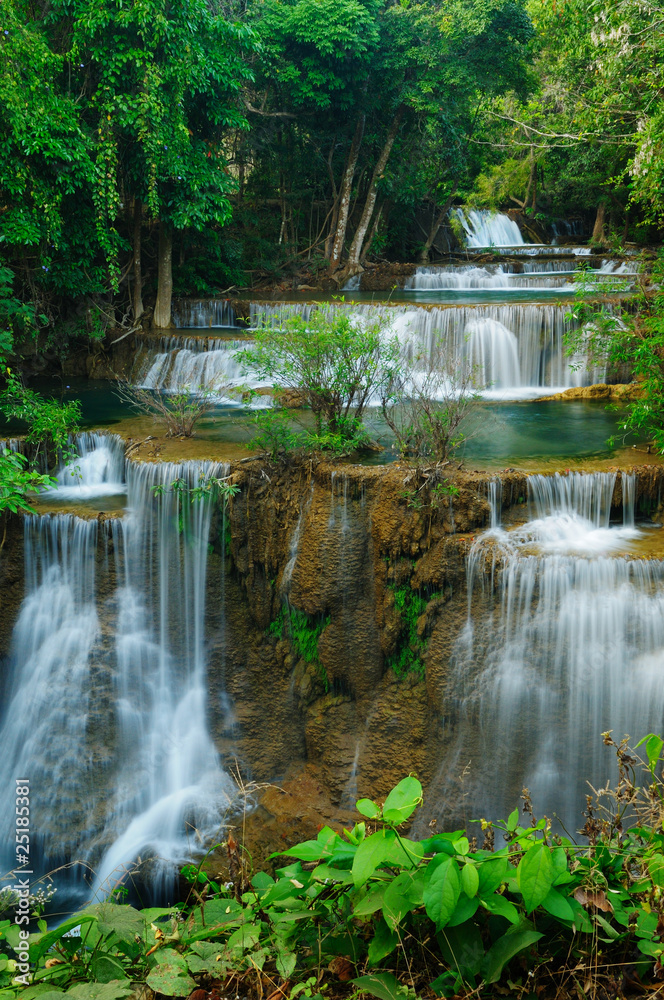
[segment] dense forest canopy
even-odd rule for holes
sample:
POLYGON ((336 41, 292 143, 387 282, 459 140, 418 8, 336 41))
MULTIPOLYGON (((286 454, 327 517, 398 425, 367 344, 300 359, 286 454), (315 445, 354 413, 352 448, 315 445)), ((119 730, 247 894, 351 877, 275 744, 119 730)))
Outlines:
POLYGON ((656 242, 664 210, 661 83, 663 46, 659 8, 649 0, 426 0, 130 0, 3 0, 0 33, 0 233, 3 348, 24 331, 41 330, 55 346, 75 336, 103 336, 109 326, 131 329, 149 317, 157 328, 170 325, 171 294, 205 295, 292 273, 303 267, 341 283, 371 257, 426 261, 453 204, 520 210, 538 233, 555 219, 577 217, 596 240, 656 242))

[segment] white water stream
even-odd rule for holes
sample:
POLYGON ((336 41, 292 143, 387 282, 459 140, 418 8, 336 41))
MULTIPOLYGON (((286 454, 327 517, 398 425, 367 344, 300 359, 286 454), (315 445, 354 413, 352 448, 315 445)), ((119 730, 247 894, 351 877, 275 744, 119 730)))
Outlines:
MULTIPOLYGON (((216 463, 128 464, 126 470, 128 509, 124 518, 108 521, 98 557, 98 524, 66 514, 27 518, 25 533, 26 594, 13 634, 9 694, 0 734, 0 815, 12 817, 14 777, 30 777, 32 791, 31 814, 46 868, 64 859, 85 863, 95 870, 92 894, 103 898, 138 860, 150 860, 150 881, 155 890, 167 892, 176 865, 221 832, 236 789, 224 770, 210 734, 205 625, 208 550, 213 503, 195 502, 169 488, 178 479, 189 489, 228 470, 216 463), (166 489, 162 496, 154 496, 154 487, 166 489)), ((68 486, 70 471, 62 471, 59 490, 66 496, 74 488, 89 496, 106 484, 99 472, 108 458, 109 441, 99 436, 94 450, 89 437, 82 438, 77 487, 68 486)), ((13 851, 2 863, 11 868, 13 851)))
POLYGON ((529 788, 539 815, 555 812, 571 831, 583 824, 580 813, 589 780, 598 788, 610 775, 612 763, 599 735, 610 728, 618 739, 626 733, 635 738, 664 726, 664 703, 661 697, 661 672, 664 665, 664 563, 629 557, 630 544, 644 532, 634 527, 634 476, 622 476, 624 503, 622 523, 610 521, 616 473, 529 476, 530 520, 510 530, 500 527, 496 486, 493 492, 493 526, 474 542, 468 560, 468 621, 454 648, 448 692, 454 708, 449 721, 450 743, 434 788, 442 814, 458 805, 458 780, 466 766, 470 776, 463 786, 468 817, 504 815, 516 804, 522 785, 529 788))

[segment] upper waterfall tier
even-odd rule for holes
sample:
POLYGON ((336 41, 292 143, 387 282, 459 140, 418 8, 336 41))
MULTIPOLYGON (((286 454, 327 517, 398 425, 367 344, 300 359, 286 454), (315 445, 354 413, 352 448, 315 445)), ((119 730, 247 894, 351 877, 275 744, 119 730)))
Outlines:
POLYGON ((458 208, 451 213, 462 226, 466 236, 466 241, 469 248, 513 246, 523 245, 524 241, 517 223, 505 214, 483 210, 465 210, 458 208))

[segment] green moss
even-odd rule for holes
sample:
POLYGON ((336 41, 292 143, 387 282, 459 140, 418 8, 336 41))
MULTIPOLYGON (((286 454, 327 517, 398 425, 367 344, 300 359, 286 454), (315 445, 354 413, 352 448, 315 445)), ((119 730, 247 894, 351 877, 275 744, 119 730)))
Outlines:
POLYGON ((401 623, 401 631, 395 653, 387 659, 387 665, 399 679, 412 671, 422 680, 425 676, 425 666, 422 659, 428 641, 419 637, 417 630, 417 621, 425 611, 430 600, 439 595, 431 594, 428 598, 413 590, 407 585, 393 588, 395 609, 399 612, 401 623))
POLYGON ((284 605, 266 630, 267 634, 278 639, 288 636, 295 654, 309 664, 315 666, 326 692, 329 690, 329 681, 325 668, 320 659, 318 651, 318 641, 322 632, 330 621, 330 617, 314 618, 295 608, 284 605))

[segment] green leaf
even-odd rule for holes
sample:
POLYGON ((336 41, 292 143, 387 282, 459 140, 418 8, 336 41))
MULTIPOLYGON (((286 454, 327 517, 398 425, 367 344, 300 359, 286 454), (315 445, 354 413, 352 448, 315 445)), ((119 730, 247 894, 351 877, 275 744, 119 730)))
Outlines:
POLYGON ((98 983, 91 982, 78 984, 72 987, 67 991, 66 996, 72 1000, 116 1000, 129 995, 133 992, 131 984, 125 980, 120 982, 98 983))
POLYGON ((65 921, 53 930, 39 936, 30 946, 30 955, 31 961, 35 962, 42 956, 58 941, 63 937, 63 935, 77 927, 97 920, 97 915, 89 912, 85 912, 75 915, 65 921))
POLYGON ((651 857, 647 862, 648 872, 653 883, 661 888, 664 888, 664 857, 662 854, 658 854, 651 857))
POLYGON ((519 810, 517 806, 509 816, 507 822, 507 830, 512 833, 516 828, 518 824, 519 816, 519 810))
POLYGON ((152 989, 167 996, 188 996, 196 987, 195 981, 178 966, 170 964, 159 964, 147 975, 147 984, 152 989))
POLYGON ((145 919, 140 911, 128 905, 120 905, 110 901, 90 906, 86 912, 97 915, 99 931, 103 935, 113 933, 121 940, 128 943, 133 943, 137 934, 143 935, 145 931, 145 919))
POLYGON ((481 901, 482 905, 491 913, 497 916, 501 916, 513 924, 518 924, 521 919, 519 912, 514 904, 504 896, 494 892, 494 894, 481 901))
POLYGON ((396 932, 388 926, 385 920, 381 918, 376 922, 374 936, 369 944, 368 951, 368 957, 369 965, 376 965, 382 962, 388 955, 392 953, 399 943, 399 938, 396 932))
POLYGON ((508 931, 494 943, 486 955, 481 968, 482 975, 486 983, 490 984, 498 981, 506 964, 518 953, 541 939, 543 935, 535 931, 527 921, 519 925, 510 927, 508 931))
POLYGON ((356 886, 365 884, 368 879, 385 860, 391 852, 396 836, 394 830, 382 830, 366 838, 358 847, 353 861, 352 870, 353 880, 356 886))
POLYGON ((363 898, 354 906, 353 911, 354 916, 368 916, 382 908, 386 886, 380 885, 375 888, 371 888, 363 898))
POLYGON ((94 956, 90 964, 92 975, 97 982, 106 983, 126 978, 126 973, 121 963, 111 956, 101 953, 94 956))
POLYGON ((287 949, 279 949, 277 953, 276 962, 277 970, 284 980, 289 979, 295 969, 296 961, 296 957, 295 953, 287 949))
POLYGON ((544 909, 553 916, 560 920, 572 922, 574 919, 574 912, 567 898, 557 891, 552 888, 543 900, 541 904, 544 909))
POLYGON ((542 902, 551 888, 555 877, 549 848, 542 843, 533 845, 524 855, 517 868, 517 882, 524 901, 526 911, 530 912, 542 902))
POLYGON ((369 819, 373 819, 380 816, 380 807, 374 802, 367 798, 361 798, 356 803, 356 810, 369 819))
POLYGON ((407 991, 391 973, 380 973, 356 978, 350 981, 362 992, 367 992, 381 1000, 402 1000, 407 993, 407 991))
POLYGON ((466 895, 472 898, 477 894, 479 887, 479 875, 476 867, 471 863, 466 863, 461 870, 461 886, 466 895))
POLYGON ((487 898, 505 881, 508 874, 511 870, 507 856, 495 854, 482 857, 478 867, 479 881, 479 886, 478 893, 483 898, 487 898))
POLYGON ((474 978, 478 973, 485 955, 485 950, 480 931, 475 923, 469 921, 457 927, 446 927, 439 932, 437 937, 444 959, 454 971, 461 974, 464 979, 474 978))
POLYGON ((397 878, 388 885, 384 895, 383 915, 388 926, 394 929, 400 924, 406 914, 410 912, 413 906, 408 899, 402 892, 397 878))
POLYGON ((442 862, 436 865, 425 888, 423 896, 424 903, 427 913, 438 929, 446 924, 454 911, 461 891, 458 868, 455 859, 444 857, 442 862))
POLYGON ((226 946, 228 950, 234 950, 238 949, 243 951, 253 947, 257 944, 260 936, 260 926, 255 924, 244 924, 235 931, 229 938, 226 946))
POLYGON ((422 801, 422 784, 415 778, 410 776, 401 780, 388 795, 383 807, 383 819, 388 823, 398 826, 409 818, 422 801))
POLYGON ((457 904, 454 911, 448 921, 447 927, 453 927, 464 923, 474 916, 480 904, 480 901, 477 896, 471 899, 465 893, 461 893, 457 904))

